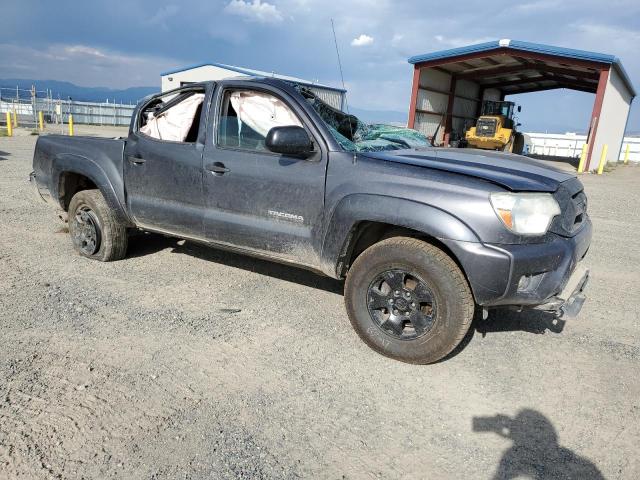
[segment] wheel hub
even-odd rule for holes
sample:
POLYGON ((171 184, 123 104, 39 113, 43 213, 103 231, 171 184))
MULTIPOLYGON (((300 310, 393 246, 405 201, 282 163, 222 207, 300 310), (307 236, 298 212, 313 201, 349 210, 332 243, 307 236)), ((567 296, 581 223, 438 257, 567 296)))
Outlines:
POLYGON ((407 301, 402 298, 398 298, 395 303, 396 308, 402 312, 410 310, 411 306, 409 305, 407 301))
POLYGON ((87 255, 93 255, 99 250, 101 237, 98 220, 96 215, 90 208, 83 206, 78 209, 73 219, 72 239, 76 247, 82 252, 87 255))
POLYGON ((368 308, 370 314, 375 323, 386 333, 402 340, 409 340, 417 338, 425 334, 432 328, 435 318, 436 307, 434 296, 428 284, 415 274, 401 269, 392 269, 379 274, 370 285, 367 292, 368 308))

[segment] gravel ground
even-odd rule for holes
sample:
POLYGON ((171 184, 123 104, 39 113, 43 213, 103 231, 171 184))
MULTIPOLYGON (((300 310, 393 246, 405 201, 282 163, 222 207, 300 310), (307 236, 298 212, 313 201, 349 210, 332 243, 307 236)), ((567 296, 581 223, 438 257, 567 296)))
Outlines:
MULTIPOLYGON (((619 167, 603 177, 584 175, 596 235, 587 258, 593 275, 580 319, 555 323, 542 313, 494 311, 487 321, 476 321, 461 350, 447 360, 431 366, 412 366, 389 360, 368 349, 351 329, 344 310, 341 283, 298 270, 155 235, 139 235, 132 240, 128 259, 113 263, 98 263, 75 256, 65 230, 50 207, 36 200, 27 181, 36 137, 23 133, 0 141, 0 478, 473 478, 629 478, 640 478, 640 389, 639 372, 640 276, 640 167, 619 167)), ((106 136, 122 135, 122 129, 102 130, 106 136)))

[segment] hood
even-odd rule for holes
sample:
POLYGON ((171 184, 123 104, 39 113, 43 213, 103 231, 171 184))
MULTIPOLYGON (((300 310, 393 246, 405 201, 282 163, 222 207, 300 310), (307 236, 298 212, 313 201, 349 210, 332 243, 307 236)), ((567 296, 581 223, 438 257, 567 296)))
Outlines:
POLYGON ((576 176, 527 157, 501 152, 462 148, 430 148, 425 149, 398 150, 362 153, 368 157, 393 162, 419 166, 471 176, 492 182, 513 191, 530 191, 553 192, 558 188, 559 184, 576 176))

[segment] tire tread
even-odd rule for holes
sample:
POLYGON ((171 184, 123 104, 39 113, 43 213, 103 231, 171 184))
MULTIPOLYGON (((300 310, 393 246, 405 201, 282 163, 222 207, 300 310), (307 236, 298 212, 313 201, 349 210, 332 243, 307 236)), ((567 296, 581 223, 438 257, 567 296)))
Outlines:
POLYGON ((71 216, 75 210, 76 205, 82 201, 93 206, 102 223, 101 227, 102 231, 101 246, 98 252, 88 258, 90 258, 105 262, 120 260, 126 257, 128 242, 128 235, 126 226, 119 221, 117 214, 107 203, 102 194, 98 189, 92 189, 88 190, 83 190, 75 194, 70 202, 69 213, 71 216))
MULTIPOLYGON (((448 355, 463 339, 471 326, 475 309, 475 302, 466 278, 454 260, 446 253, 438 247, 418 238, 408 237, 391 237, 373 245, 360 254, 350 268, 345 285, 345 297, 352 294, 349 276, 352 271, 363 268, 375 258, 379 249, 389 246, 394 248, 420 251, 445 268, 455 282, 460 298, 463 315, 453 338, 447 347, 446 351, 435 359, 431 358, 427 361, 420 361, 408 360, 399 356, 387 353, 385 355, 410 363, 432 363, 448 355)), ((379 352, 379 349, 355 323, 353 317, 355 313, 348 307, 350 320, 360 338, 368 345, 379 352)))

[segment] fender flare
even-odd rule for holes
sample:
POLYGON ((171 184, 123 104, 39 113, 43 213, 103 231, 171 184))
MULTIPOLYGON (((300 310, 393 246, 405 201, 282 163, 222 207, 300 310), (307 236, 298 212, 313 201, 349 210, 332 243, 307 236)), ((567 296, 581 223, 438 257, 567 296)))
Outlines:
POLYGON ((333 269, 332 276, 339 277, 342 266, 341 258, 345 256, 348 252, 355 226, 359 223, 365 221, 385 223, 418 231, 440 240, 456 240, 466 242, 480 242, 479 238, 471 228, 455 216, 431 205, 401 198, 374 194, 352 194, 341 199, 334 209, 325 229, 322 253, 323 263, 331 265, 333 269))
MULTIPOLYGON (((61 202, 60 191, 60 178, 65 173, 73 173, 85 176, 93 182, 101 192, 110 208, 114 210, 121 221, 128 224, 133 224, 126 211, 123 185, 121 189, 121 195, 118 194, 108 174, 102 167, 102 166, 89 157, 71 153, 58 154, 54 157, 51 175, 52 196, 61 207, 64 207, 61 202)), ((113 175, 120 175, 113 167, 114 172, 109 172, 113 175)))

